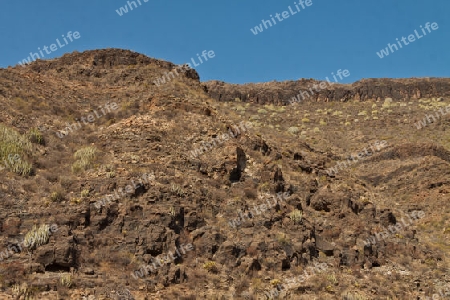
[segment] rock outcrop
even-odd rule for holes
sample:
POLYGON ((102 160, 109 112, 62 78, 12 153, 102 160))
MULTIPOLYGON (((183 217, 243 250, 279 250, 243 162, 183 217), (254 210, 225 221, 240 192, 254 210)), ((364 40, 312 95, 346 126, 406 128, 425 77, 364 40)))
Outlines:
POLYGON ((406 99, 414 99, 440 97, 450 95, 450 79, 444 78, 433 78, 389 79, 381 78, 383 79, 364 79, 351 84, 338 84, 330 85, 327 83, 325 88, 321 89, 319 85, 322 82, 312 79, 303 79, 295 81, 257 83, 246 84, 242 85, 225 83, 220 81, 210 81, 203 83, 207 90, 209 96, 219 101, 233 101, 237 98, 244 102, 250 102, 264 104, 269 104, 284 105, 295 96, 302 102, 321 101, 319 102, 340 101, 347 101, 350 99, 354 99, 362 101, 373 100, 383 100, 386 98, 391 98, 395 100, 406 99), (303 92, 303 96, 298 96, 303 92))

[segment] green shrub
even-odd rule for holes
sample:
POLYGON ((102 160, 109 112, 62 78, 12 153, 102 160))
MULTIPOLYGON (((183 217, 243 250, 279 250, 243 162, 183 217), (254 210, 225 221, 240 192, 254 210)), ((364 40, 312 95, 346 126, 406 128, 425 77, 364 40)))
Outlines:
POLYGON ((15 130, 4 125, 0 123, 0 160, 5 163, 6 167, 11 171, 23 176, 31 174, 32 169, 32 165, 26 161, 20 158, 32 154, 32 146, 30 141, 15 130), (19 157, 19 159, 11 159, 11 157, 19 157))
POLYGON ((33 143, 44 145, 45 143, 43 136, 40 130, 36 128, 31 128, 27 133, 28 139, 33 143))
POLYGON ((114 171, 114 165, 110 164, 107 164, 100 166, 100 170, 102 171, 109 172, 114 171))
POLYGON ((235 108, 236 111, 245 112, 246 110, 247 109, 243 106, 239 105, 235 108))
POLYGON ((184 196, 185 193, 183 189, 180 185, 174 184, 172 184, 171 187, 171 192, 175 195, 179 196, 180 197, 184 196))
POLYGON ((218 271, 217 267, 215 262, 211 261, 209 261, 203 264, 203 268, 209 272, 214 272, 214 273, 218 271))
POLYGON ((61 191, 55 191, 53 192, 52 192, 50 196, 50 200, 53 202, 60 202, 65 199, 63 192, 61 191))
POLYGON ((61 285, 66 287, 69 288, 72 286, 72 275, 70 274, 64 274, 66 275, 62 275, 60 279, 60 283, 61 285))
POLYGON ((108 164, 100 166, 99 170, 103 172, 105 172, 105 176, 108 178, 114 178, 116 174, 114 170, 114 165, 108 164))
POLYGON ((77 172, 86 170, 90 168, 92 163, 96 157, 97 153, 97 149, 95 147, 91 146, 88 146, 81 148, 75 152, 74 157, 77 160, 73 163, 72 168, 72 172, 77 173, 77 172))
POLYGON ((26 234, 24 240, 24 246, 25 246, 30 249, 33 249, 45 244, 48 242, 50 234, 49 232, 50 226, 45 224, 41 225, 38 229, 35 224, 31 231, 26 234))
POLYGON ((386 98, 382 106, 382 108, 388 108, 392 106, 392 98, 386 98))
POLYGON ((270 284, 275 287, 276 287, 281 284, 281 280, 277 279, 274 279, 270 281, 270 284))
POLYGON ((26 176, 31 174, 32 172, 32 165, 26 161, 20 159, 16 161, 11 161, 8 166, 10 170, 11 171, 22 176, 26 176))
POLYGON ((31 152, 32 148, 30 142, 19 133, 13 129, 6 126, 0 123, 0 131, 1 143, 0 154, 4 156, 6 150, 6 154, 13 153, 31 152))
POLYGON ((287 235, 285 234, 278 234, 278 235, 277 239, 280 244, 283 245, 290 245, 291 243, 291 242, 287 235))
POLYGON ((335 285, 339 282, 338 281, 334 273, 333 274, 327 275, 327 279, 330 284, 335 285))
POLYGON ((18 298, 15 299, 23 299, 27 300, 30 299, 34 299, 34 292, 32 288, 25 282, 24 281, 21 285, 17 284, 13 285, 12 288, 12 294, 18 298))
POLYGON ((88 197, 90 193, 89 189, 83 189, 81 192, 81 197, 84 198, 88 197))
POLYGON ((367 300, 368 298, 363 295, 362 295, 357 292, 347 292, 342 295, 342 300, 367 300))
POLYGON ((290 127, 286 130, 290 133, 293 134, 297 134, 299 132, 299 128, 297 127, 290 127))
POLYGON ((267 112, 267 110, 260 108, 262 109, 259 109, 256 111, 260 114, 266 114, 267 112))
POLYGON ((290 219, 295 223, 300 223, 302 219, 303 212, 297 209, 293 210, 289 215, 290 219))
POLYGON ((268 110, 272 110, 270 111, 276 110, 275 106, 272 104, 267 104, 269 105, 264 105, 264 107, 268 110))

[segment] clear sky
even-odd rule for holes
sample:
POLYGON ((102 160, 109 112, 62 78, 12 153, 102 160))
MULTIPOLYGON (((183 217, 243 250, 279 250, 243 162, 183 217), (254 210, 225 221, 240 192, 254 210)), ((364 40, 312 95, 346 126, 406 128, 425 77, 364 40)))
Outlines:
POLYGON ((137 6, 121 16, 115 11, 128 4, 126 0, 79 0, 75 1, 35 0, 3 1, 0 13, 0 28, 2 39, 0 54, 0 67, 13 66, 40 48, 54 44, 59 37, 62 47, 56 46, 44 58, 58 57, 68 52, 105 48, 119 48, 128 49, 179 64, 190 62, 192 57, 199 64, 196 54, 206 50, 214 50, 215 57, 196 67, 202 81, 215 79, 235 83, 295 80, 302 78, 323 79, 339 69, 350 71, 350 76, 340 82, 353 82, 363 78, 450 77, 450 0, 339 0, 311 0, 310 6, 298 4, 300 0, 230 0, 226 1, 208 0, 139 0, 135 0, 137 6), (401 43, 402 47, 382 59, 375 53, 402 38, 414 34, 415 29, 421 37, 412 42, 401 43), (261 24, 262 19, 269 20, 271 13, 277 23, 255 35, 250 29, 261 24), (424 35, 420 29, 428 22, 438 24, 438 29, 424 35), (70 31, 80 33, 79 39, 66 43, 61 38, 70 31))

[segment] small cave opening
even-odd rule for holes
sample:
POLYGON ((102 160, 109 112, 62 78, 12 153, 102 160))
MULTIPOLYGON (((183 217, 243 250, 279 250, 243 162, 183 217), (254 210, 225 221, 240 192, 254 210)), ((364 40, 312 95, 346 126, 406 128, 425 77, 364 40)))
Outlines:
POLYGON ((301 154, 297 153, 295 153, 294 156, 294 158, 292 159, 297 160, 302 160, 303 158, 301 154))
POLYGON ((291 268, 290 261, 289 259, 286 259, 282 260, 282 271, 286 271, 290 269, 291 268))
POLYGON ((255 273, 261 270, 262 268, 260 263, 256 260, 254 260, 250 266, 249 269, 252 273, 255 272, 255 273))
POLYGON ((48 272, 70 272, 70 267, 63 266, 55 263, 54 263, 45 267, 45 271, 48 272))
POLYGON ((240 248, 236 246, 235 245, 232 249, 232 250, 231 254, 236 258, 237 258, 241 257, 243 253, 241 248, 240 248))
POLYGON ((145 254, 149 254, 154 257, 156 257, 162 254, 163 253, 161 249, 149 248, 147 248, 145 252, 145 254))
POLYGON ((230 172, 229 179, 232 183, 234 183, 239 182, 242 174, 240 169, 239 168, 235 168, 230 172))
POLYGON ((184 260, 183 259, 182 257, 178 256, 176 256, 173 262, 174 262, 175 265, 180 264, 182 264, 184 260))
POLYGON ((139 183, 140 184, 137 184, 135 188, 134 193, 131 194, 131 198, 136 198, 146 193, 148 190, 145 186, 139 183))

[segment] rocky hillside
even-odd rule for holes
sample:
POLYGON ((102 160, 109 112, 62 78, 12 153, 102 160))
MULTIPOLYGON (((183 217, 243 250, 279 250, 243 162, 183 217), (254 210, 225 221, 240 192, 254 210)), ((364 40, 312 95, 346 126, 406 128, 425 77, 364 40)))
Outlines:
POLYGON ((217 82, 201 83, 197 72, 126 50, 109 49, 68 54, 50 61, 36 61, 25 67, 0 69, 0 158, 2 162, 0 193, 0 294, 3 299, 123 299, 425 299, 435 294, 444 297, 448 287, 450 210, 446 204, 450 199, 450 96, 450 79, 370 79, 347 85, 335 85, 317 94, 315 100, 284 105, 313 81, 234 85, 217 82), (165 83, 156 80, 165 76, 165 83))
POLYGON ((230 84, 219 81, 213 81, 205 82, 204 85, 207 88, 209 96, 219 101, 232 101, 239 99, 244 102, 249 102, 263 104, 270 104, 283 105, 288 104, 289 100, 300 95, 300 100, 305 102, 318 101, 322 102, 358 100, 362 101, 375 100, 383 100, 386 98, 391 98, 396 100, 409 99, 432 98, 446 96, 450 96, 450 80, 447 78, 432 78, 420 79, 416 78, 408 79, 366 79, 350 84, 336 84, 331 77, 330 81, 332 85, 325 80, 320 87, 321 82, 313 79, 303 79, 296 81, 275 82, 261 83, 254 83, 242 85, 230 84))

